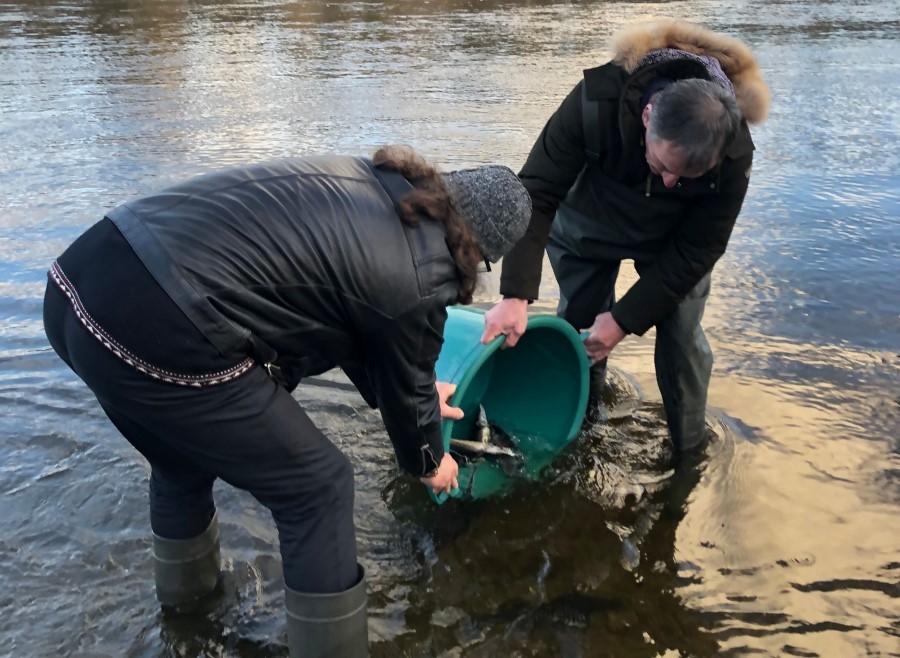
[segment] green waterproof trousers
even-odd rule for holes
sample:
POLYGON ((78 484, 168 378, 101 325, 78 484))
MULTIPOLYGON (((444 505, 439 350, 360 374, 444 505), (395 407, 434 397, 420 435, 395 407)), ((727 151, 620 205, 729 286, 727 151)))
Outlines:
MULTIPOLYGON (((712 368, 713 356, 701 326, 706 301, 710 292, 711 276, 707 274, 680 303, 672 313, 656 325, 655 362, 656 377, 666 413, 669 431, 675 447, 680 450, 687 450, 697 446, 707 439, 706 414, 707 393, 712 368)), ((578 254, 551 233, 547 252, 560 289, 558 314, 579 330, 590 327, 597 315, 611 309, 615 301, 615 284, 621 261, 597 258, 597 245, 593 245, 590 259, 578 254)), ((639 274, 642 264, 636 263, 639 274)))

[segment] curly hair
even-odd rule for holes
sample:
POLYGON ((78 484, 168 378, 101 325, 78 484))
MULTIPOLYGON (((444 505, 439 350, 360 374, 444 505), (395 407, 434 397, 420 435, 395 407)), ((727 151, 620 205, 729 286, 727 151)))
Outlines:
POLYGON ((483 259, 476 237, 465 220, 458 213, 452 203, 438 171, 410 147, 401 144, 379 148, 373 156, 373 164, 400 173, 412 183, 415 190, 400 200, 402 219, 407 225, 417 226, 422 215, 442 224, 446 241, 455 263, 460 284, 456 303, 465 305, 471 303, 478 283, 478 268, 483 259))

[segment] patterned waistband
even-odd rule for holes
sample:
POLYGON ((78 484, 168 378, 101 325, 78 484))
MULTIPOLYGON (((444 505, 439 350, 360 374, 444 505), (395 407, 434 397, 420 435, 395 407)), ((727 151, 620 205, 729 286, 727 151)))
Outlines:
POLYGON ((114 355, 136 370, 154 379, 168 383, 197 388, 212 386, 233 380, 250 371, 256 363, 252 358, 248 358, 226 370, 210 374, 192 375, 174 373, 154 366, 134 355, 115 340, 92 318, 81 301, 77 292, 58 263, 54 262, 47 274, 69 300, 77 318, 86 329, 106 348, 114 355))

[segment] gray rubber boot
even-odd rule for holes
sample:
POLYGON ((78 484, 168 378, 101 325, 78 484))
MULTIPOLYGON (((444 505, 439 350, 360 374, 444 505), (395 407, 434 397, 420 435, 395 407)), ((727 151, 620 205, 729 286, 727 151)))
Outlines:
POLYGON ((290 658, 364 658, 368 656, 367 602, 365 570, 358 564, 359 581, 347 591, 331 594, 306 594, 286 588, 285 597, 289 651, 290 658))
POLYGON ((165 539, 154 534, 154 571, 157 597, 162 606, 177 607, 195 601, 214 590, 218 580, 220 568, 219 529, 216 513, 205 531, 196 537, 185 539, 165 539))

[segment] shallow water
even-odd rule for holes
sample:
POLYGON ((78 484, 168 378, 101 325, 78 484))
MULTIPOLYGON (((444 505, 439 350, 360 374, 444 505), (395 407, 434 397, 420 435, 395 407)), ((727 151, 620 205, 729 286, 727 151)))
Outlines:
MULTIPOLYGON (((741 37, 755 50, 775 99, 770 120, 753 132, 758 149, 750 192, 728 252, 717 268, 705 325, 717 358, 710 398, 717 438, 699 469, 671 475, 652 363, 652 334, 617 347, 613 364, 641 387, 640 400, 618 379, 622 403, 604 413, 550 469, 542 486, 524 485, 502 499, 436 507, 418 484, 398 477, 379 417, 352 392, 313 381, 295 395, 356 464, 359 552, 369 572, 372 656, 900 655, 898 479, 900 444, 900 266, 900 154, 897 150, 900 70, 897 3, 870 1, 495 2, 199 3, 95 0, 91 2, 6 2, 0 6, 0 204, 0 431, 5 438, 0 447, 0 654, 14 656, 285 656, 280 564, 272 519, 248 495, 217 486, 225 567, 222 588, 206 610, 181 618, 161 614, 153 596, 145 465, 103 417, 90 394, 45 345, 40 314, 46 267, 78 234, 118 202, 212 168, 286 155, 322 152, 369 153, 383 143, 408 142, 446 168, 490 161, 519 167, 546 119, 586 67, 605 61, 607 37, 627 22, 658 16, 682 16, 741 37)), ((536 312, 553 312, 556 291, 548 266, 536 312)), ((496 299, 495 275, 478 298, 482 306, 496 299)))

